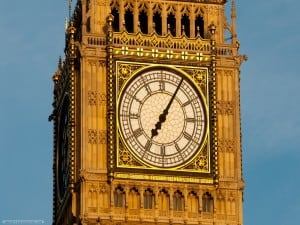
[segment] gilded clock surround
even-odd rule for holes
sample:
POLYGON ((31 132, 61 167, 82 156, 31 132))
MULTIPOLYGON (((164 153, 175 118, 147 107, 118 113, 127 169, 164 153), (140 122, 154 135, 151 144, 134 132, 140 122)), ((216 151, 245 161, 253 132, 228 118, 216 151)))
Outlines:
MULTIPOLYGON (((169 65, 157 64, 139 63, 127 61, 117 61, 115 66, 117 71, 116 76, 118 80, 116 83, 116 99, 121 100, 118 93, 124 91, 123 89, 127 82, 132 77, 139 73, 158 69, 163 70, 172 70, 182 74, 194 84, 198 89, 204 104, 204 111, 206 121, 205 129, 202 142, 195 157, 183 166, 177 166, 173 168, 165 168, 165 170, 186 172, 209 173, 210 171, 210 144, 209 126, 209 118, 207 118, 209 108, 208 75, 208 69, 204 67, 186 67, 177 65, 177 66, 170 67, 169 65)), ((116 136, 118 145, 117 160, 117 168, 128 168, 160 170, 164 168, 146 165, 141 161, 134 157, 129 148, 124 142, 124 139, 120 137, 119 132, 116 132, 116 136)), ((119 108, 118 102, 116 102, 117 108, 119 108)))
POLYGON ((238 54, 239 46, 236 29, 236 9, 234 0, 231 5, 231 20, 228 22, 225 16, 225 8, 228 2, 224 0, 150 0, 78 0, 72 17, 66 29, 65 60, 59 60, 58 71, 53 75, 54 88, 53 112, 49 118, 54 123, 53 194, 53 225, 79 224, 84 225, 139 225, 159 225, 200 224, 205 225, 220 224, 243 225, 242 208, 244 182, 242 176, 242 163, 240 116, 240 65, 248 57, 238 54), (165 169, 154 168, 137 160, 129 150, 123 146, 118 135, 118 96, 122 83, 126 84, 128 78, 151 66, 160 66, 173 69, 187 75, 193 84, 201 91, 208 120, 206 138, 195 157, 183 165, 165 169), (69 100, 68 143, 69 162, 67 166, 70 178, 64 196, 59 197, 58 182, 58 153, 60 110, 66 92, 69 100), (231 35, 230 40, 226 40, 226 30, 231 35), (141 27, 147 23, 147 29, 141 27))

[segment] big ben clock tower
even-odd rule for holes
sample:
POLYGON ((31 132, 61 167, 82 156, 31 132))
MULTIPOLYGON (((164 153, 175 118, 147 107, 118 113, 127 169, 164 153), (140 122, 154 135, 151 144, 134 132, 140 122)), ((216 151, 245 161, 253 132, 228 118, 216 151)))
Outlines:
POLYGON ((240 65, 246 57, 238 54, 239 43, 236 34, 236 16, 235 1, 232 0, 230 22, 224 17, 227 0, 78 0, 72 17, 66 30, 65 58, 59 60, 58 69, 53 77, 54 85, 53 112, 50 117, 54 124, 53 197, 53 225, 175 225, 179 224, 218 225, 243 225, 242 213, 243 191, 240 113, 240 65))

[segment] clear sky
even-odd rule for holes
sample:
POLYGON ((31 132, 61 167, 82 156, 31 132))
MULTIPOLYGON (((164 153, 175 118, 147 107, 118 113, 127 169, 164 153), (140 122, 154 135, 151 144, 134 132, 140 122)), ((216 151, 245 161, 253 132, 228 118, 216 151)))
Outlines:
MULTIPOLYGON (((299 72, 300 56, 300 2, 296 0, 280 0, 266 1, 256 0, 248 1, 236 0, 238 17, 238 37, 241 43, 240 54, 248 54, 249 60, 241 66, 241 93, 243 148, 243 166, 246 185, 244 196, 244 225, 300 225, 300 196, 299 192, 300 182, 300 76, 299 72)), ((51 109, 53 84, 51 78, 57 67, 58 56, 63 55, 64 41, 64 20, 68 13, 67 0, 1 0, 0 9, 0 174, 0 224, 7 219, 42 220, 51 225, 52 211, 52 124, 47 121, 51 109)))

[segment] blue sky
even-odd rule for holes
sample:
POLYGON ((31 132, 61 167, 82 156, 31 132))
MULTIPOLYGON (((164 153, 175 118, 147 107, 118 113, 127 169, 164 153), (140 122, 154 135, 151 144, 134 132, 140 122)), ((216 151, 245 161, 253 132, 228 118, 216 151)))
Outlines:
MULTIPOLYGON (((300 91, 299 61, 300 57, 300 13, 300 2, 295 0, 273 1, 252 0, 248 1, 236 0, 238 13, 238 37, 241 43, 240 54, 248 54, 249 60, 241 66, 241 93, 243 148, 243 166, 246 185, 244 196, 244 225, 298 225, 300 221, 300 196, 299 192, 300 180, 300 91)), ((23 1, 1 0, 0 15, 0 119, 0 223, 6 219, 44 220, 46 224, 51 224, 52 208, 52 124, 47 121, 51 109, 53 84, 51 78, 57 67, 58 56, 63 55, 64 41, 64 20, 68 13, 66 0, 33 0, 23 1)))

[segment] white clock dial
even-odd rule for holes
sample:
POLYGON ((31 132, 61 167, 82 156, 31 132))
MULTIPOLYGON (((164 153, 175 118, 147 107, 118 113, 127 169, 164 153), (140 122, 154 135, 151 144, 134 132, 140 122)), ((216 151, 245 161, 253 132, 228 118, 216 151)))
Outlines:
POLYGON ((198 151, 205 136, 206 124, 206 117, 205 108, 198 90, 194 86, 184 75, 179 74, 163 69, 156 69, 139 74, 130 79, 122 90, 119 99, 119 109, 118 114, 119 130, 123 140, 128 149, 141 161, 153 167, 168 168, 177 167, 191 160, 198 151))

